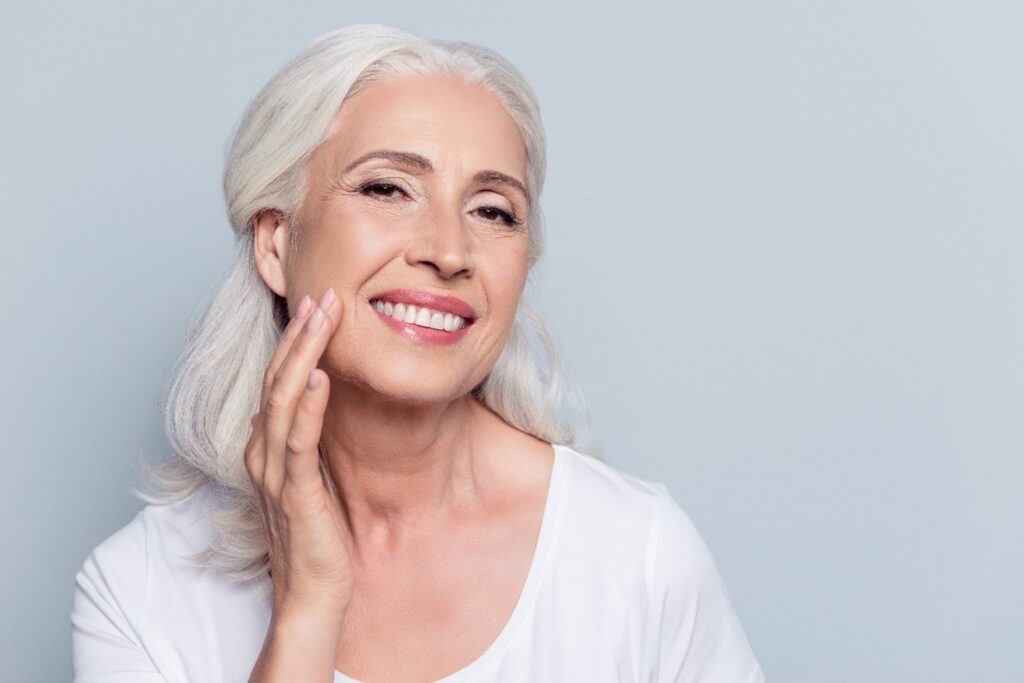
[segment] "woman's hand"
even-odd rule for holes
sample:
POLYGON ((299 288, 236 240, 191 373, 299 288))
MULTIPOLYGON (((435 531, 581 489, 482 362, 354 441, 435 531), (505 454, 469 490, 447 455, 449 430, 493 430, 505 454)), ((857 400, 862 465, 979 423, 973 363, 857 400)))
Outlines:
POLYGON ((343 305, 330 288, 315 307, 307 295, 300 302, 265 372, 259 411, 252 418, 253 431, 245 450, 245 464, 259 501, 268 538, 274 596, 274 618, 337 625, 339 630, 352 593, 353 573, 349 555, 350 537, 340 509, 323 482, 319 465, 319 441, 330 388, 327 374, 315 367, 341 319, 343 305))

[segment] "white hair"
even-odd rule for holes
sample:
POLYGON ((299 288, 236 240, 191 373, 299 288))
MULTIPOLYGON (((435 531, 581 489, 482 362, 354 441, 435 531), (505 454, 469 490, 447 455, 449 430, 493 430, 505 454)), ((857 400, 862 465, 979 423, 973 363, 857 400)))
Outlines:
MULTIPOLYGON (((231 138, 223 180, 227 209, 238 247, 236 262, 198 321, 191 321, 186 346, 174 367, 168 390, 163 424, 174 454, 162 462, 142 461, 140 476, 151 491, 132 490, 135 496, 153 505, 178 502, 206 483, 216 484, 223 505, 206 512, 218 534, 212 546, 192 559, 223 570, 232 581, 244 581, 265 573, 269 567, 268 545, 256 496, 244 465, 243 452, 250 433, 250 417, 258 411, 263 375, 289 317, 285 300, 270 289, 256 270, 253 247, 253 219, 261 210, 276 210, 291 218, 299 214, 310 156, 329 136, 339 107, 347 97, 383 79, 415 74, 451 74, 494 91, 520 129, 528 160, 529 217, 529 263, 531 274, 542 249, 542 217, 538 200, 545 176, 545 136, 536 97, 517 69, 494 51, 469 43, 435 40, 381 25, 355 25, 323 35, 288 63, 256 94, 231 138)), ((512 426, 546 441, 566 445, 599 458, 597 450, 589 447, 589 414, 582 395, 537 312, 523 295, 505 347, 487 377, 471 393, 512 426)), ((325 465, 321 460, 321 474, 335 495, 325 465)))

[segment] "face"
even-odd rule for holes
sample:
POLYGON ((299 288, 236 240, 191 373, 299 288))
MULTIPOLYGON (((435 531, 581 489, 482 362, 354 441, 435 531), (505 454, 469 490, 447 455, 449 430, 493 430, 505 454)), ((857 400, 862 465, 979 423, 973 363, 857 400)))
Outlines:
POLYGON ((528 271, 528 237, 527 154, 518 128, 493 92, 452 77, 415 75, 377 83, 349 98, 338 111, 332 134, 309 161, 305 198, 289 245, 287 223, 265 214, 256 221, 256 262, 267 283, 288 301, 292 312, 306 293, 315 300, 331 286, 344 303, 343 319, 319 363, 333 381, 398 400, 418 403, 446 401, 467 393, 492 369, 508 337, 528 271))

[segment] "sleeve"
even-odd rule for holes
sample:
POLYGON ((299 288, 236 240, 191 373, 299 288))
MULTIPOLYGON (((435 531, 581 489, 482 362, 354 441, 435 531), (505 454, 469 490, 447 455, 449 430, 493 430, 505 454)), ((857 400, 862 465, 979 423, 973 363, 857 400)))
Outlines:
POLYGON ((659 484, 662 489, 651 537, 654 544, 648 556, 652 558, 650 572, 652 604, 649 614, 651 671, 651 681, 682 683, 712 682, 717 683, 763 683, 764 675, 752 651, 708 548, 689 518, 663 485, 659 484))
POLYGON ((144 509, 128 524, 98 545, 86 559, 75 577, 73 603, 71 614, 73 677, 74 683, 166 683, 166 679, 159 673, 139 634, 139 623, 146 595, 148 567, 146 541, 145 514, 144 509))

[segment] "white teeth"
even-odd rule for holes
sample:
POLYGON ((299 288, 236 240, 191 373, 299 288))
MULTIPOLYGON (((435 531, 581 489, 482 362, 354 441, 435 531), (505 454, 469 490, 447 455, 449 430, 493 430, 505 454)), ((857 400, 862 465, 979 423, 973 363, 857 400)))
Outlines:
POLYGON ((442 312, 423 307, 401 303, 374 301, 372 305, 378 311, 401 322, 409 323, 424 327, 451 332, 465 327, 468 323, 465 319, 455 314, 442 312))

